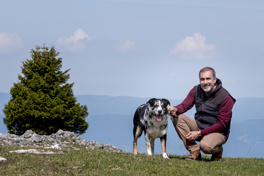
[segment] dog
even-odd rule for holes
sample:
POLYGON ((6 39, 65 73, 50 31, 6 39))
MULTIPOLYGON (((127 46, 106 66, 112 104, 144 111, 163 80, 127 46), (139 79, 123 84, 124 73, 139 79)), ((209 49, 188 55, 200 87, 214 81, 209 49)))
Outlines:
POLYGON ((154 152, 154 142, 156 138, 160 138, 161 145, 162 149, 162 154, 163 158, 169 159, 168 158, 166 151, 166 144, 167 134, 169 113, 168 114, 167 106, 171 104, 170 103, 167 99, 160 99, 152 98, 145 104, 140 105, 135 112, 133 120, 134 125, 133 130, 134 139, 133 144, 133 154, 137 155, 137 139, 141 136, 143 131, 144 131, 145 138, 145 142, 147 153, 148 155, 152 155, 154 152))

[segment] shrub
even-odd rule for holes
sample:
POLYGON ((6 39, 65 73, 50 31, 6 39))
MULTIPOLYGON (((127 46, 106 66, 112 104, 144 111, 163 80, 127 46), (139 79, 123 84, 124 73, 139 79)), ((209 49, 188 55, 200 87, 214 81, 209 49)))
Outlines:
POLYGON ((84 133, 88 127, 88 123, 84 120, 88 116, 87 107, 88 106, 79 104, 74 96, 72 89, 74 83, 69 84, 67 82, 70 77, 68 73, 70 69, 61 72, 62 62, 62 58, 58 58, 59 53, 55 50, 54 46, 49 48, 44 45, 42 47, 36 46, 36 49, 31 49, 31 55, 32 59, 28 59, 23 62, 22 71, 23 76, 19 75, 18 78, 19 82, 14 84, 10 91, 11 95, 11 99, 5 106, 3 110, 5 115, 4 122, 7 126, 9 133, 20 135, 24 133, 27 130, 32 130, 38 134, 46 134, 48 135, 56 132, 60 129, 66 131, 71 131, 78 134, 84 133))

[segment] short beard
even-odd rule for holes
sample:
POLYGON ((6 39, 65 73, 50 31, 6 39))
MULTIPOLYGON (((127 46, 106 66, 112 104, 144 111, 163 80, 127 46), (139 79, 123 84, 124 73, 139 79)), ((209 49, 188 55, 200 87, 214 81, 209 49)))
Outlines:
POLYGON ((202 87, 202 88, 206 94, 207 93, 209 92, 214 89, 212 88, 215 86, 209 85, 209 88, 208 86, 207 84, 208 89, 207 87, 207 89, 204 88, 204 84, 202 87))

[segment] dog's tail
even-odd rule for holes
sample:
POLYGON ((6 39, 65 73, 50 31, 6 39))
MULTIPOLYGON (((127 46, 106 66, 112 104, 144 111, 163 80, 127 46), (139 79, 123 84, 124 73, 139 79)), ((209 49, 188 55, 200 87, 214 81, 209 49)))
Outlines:
POLYGON ((141 128, 142 124, 141 126, 140 121, 139 109, 137 109, 134 115, 133 122, 134 125, 133 130, 133 135, 135 139, 135 137, 137 138, 141 136, 142 134, 142 126, 141 128))

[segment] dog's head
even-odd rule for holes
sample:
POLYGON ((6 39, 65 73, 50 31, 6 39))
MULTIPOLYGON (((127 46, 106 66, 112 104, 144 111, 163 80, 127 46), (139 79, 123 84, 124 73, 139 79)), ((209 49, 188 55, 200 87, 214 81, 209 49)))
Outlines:
POLYGON ((159 99, 153 98, 151 99, 146 103, 150 105, 151 111, 151 116, 155 116, 155 117, 157 121, 161 121, 164 117, 164 116, 168 114, 167 107, 167 106, 171 104, 170 103, 167 99, 159 99))

